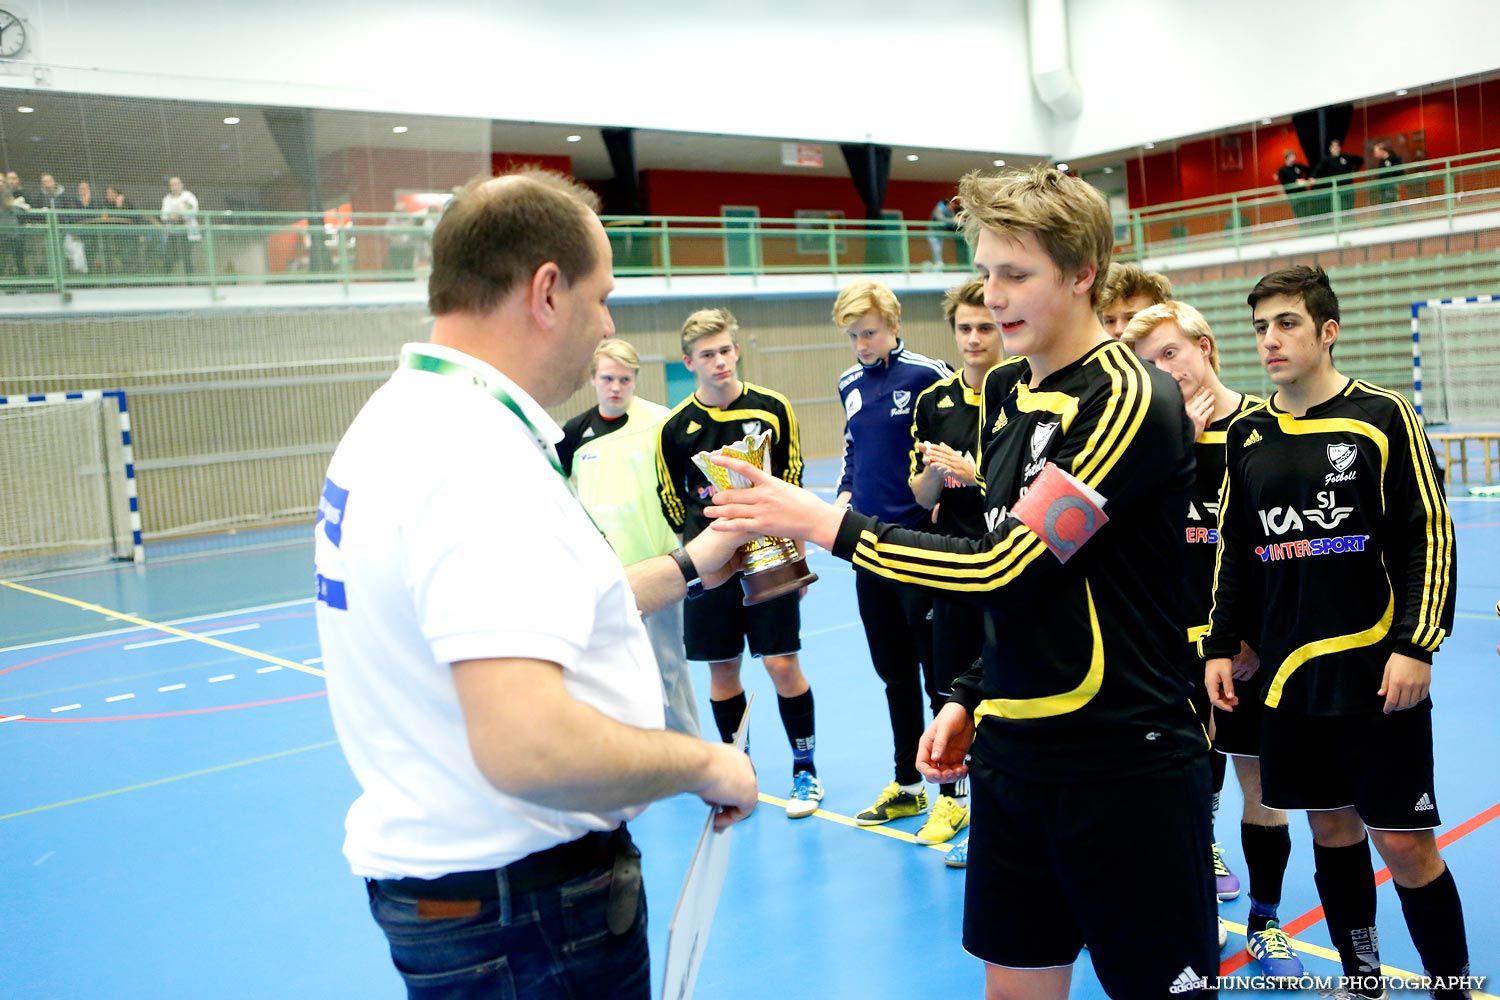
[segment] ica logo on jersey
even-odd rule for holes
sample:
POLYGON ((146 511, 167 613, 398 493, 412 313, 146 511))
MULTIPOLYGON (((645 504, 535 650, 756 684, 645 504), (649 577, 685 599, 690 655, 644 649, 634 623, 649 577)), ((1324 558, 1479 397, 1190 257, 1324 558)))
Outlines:
POLYGON ((1316 493, 1316 506, 1299 512, 1296 508, 1275 506, 1258 510, 1263 532, 1267 536, 1280 536, 1292 531, 1305 531, 1304 518, 1322 528, 1331 529, 1346 520, 1353 512, 1353 506, 1339 506, 1335 491, 1327 490, 1316 493))

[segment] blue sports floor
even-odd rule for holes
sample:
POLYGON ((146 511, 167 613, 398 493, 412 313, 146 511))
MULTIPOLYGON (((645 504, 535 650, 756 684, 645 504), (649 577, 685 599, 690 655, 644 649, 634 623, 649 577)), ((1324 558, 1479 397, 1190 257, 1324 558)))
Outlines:
MULTIPOLYGON (((7 1000, 263 1000, 304 997, 394 1000, 405 995, 340 851, 343 815, 357 790, 337 748, 324 698, 310 592, 311 544, 300 531, 233 549, 157 550, 144 568, 124 567, 30 579, 0 591, 0 996, 7 1000)), ((981 996, 982 969, 958 947, 963 873, 943 867, 943 852, 911 842, 918 819, 862 830, 849 821, 891 777, 885 704, 858 625, 849 567, 817 551, 811 561, 821 577, 804 602, 804 666, 816 690, 825 812, 789 822, 773 798, 786 795, 790 759, 768 679, 753 660, 746 665, 747 688, 762 695, 751 738, 766 800, 754 818, 737 828, 728 878, 696 995, 716 1000, 981 996)), ((1500 596, 1500 500, 1454 502, 1461 567, 1457 626, 1435 665, 1436 743, 1443 843, 1465 901, 1474 974, 1500 977, 1500 908, 1490 894, 1500 879, 1500 663, 1495 602, 1500 596)), ((668 921, 705 813, 695 799, 657 803, 632 825, 644 850, 655 970, 659 981, 668 921)), ((1294 850, 1281 911, 1312 975, 1337 974, 1314 889, 1307 827, 1294 816, 1294 850)), ((1393 970, 1420 971, 1391 885, 1379 889, 1383 958, 1393 970)), ((1243 897, 1220 908, 1231 929, 1224 970, 1248 974, 1242 934, 1247 904, 1243 897)), ((1238 792, 1231 777, 1218 827, 1232 867, 1244 874, 1238 839, 1238 792)), ((1103 997, 1084 955, 1074 975, 1073 997, 1103 997)), ((1119 919, 1131 920, 1130 900, 1120 899, 1119 919)), ((706 675, 698 683, 706 721, 706 675)))

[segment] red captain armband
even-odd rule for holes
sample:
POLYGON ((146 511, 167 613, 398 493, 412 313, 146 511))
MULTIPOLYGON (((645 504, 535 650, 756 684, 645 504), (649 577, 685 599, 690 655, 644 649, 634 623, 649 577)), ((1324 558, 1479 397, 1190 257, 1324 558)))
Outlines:
POLYGON ((1109 519, 1103 508, 1106 501, 1103 496, 1049 460, 1023 496, 1009 511, 1035 533, 1051 552, 1064 563, 1082 547, 1109 519))

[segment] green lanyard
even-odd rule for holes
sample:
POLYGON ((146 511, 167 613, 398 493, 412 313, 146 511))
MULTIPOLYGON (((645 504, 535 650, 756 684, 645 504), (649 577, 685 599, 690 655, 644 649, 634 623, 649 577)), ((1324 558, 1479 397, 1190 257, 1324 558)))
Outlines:
POLYGON ((484 375, 461 363, 427 354, 418 347, 409 347, 403 350, 400 361, 402 367, 423 371, 443 376, 460 378, 489 395, 510 410, 532 436, 555 471, 567 481, 567 477, 555 451, 526 416, 520 406, 502 386, 490 382, 484 375))

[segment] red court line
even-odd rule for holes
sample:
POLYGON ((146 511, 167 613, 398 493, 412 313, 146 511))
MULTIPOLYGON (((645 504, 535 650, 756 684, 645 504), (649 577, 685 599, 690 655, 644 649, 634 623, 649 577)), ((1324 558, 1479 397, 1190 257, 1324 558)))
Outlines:
MULTIPOLYGON (((1436 838, 1437 846, 1441 849, 1451 844, 1500 816, 1500 802, 1452 828, 1436 838)), ((1290 938, 1325 919, 1323 908, 1319 905, 1306 913, 1282 925, 1282 929, 1290 938)), ((1220 976, 1228 976, 1253 960, 1247 951, 1241 950, 1221 963, 1220 976)), ((1388 868, 1383 867, 1374 874, 1377 887, 1392 878, 1388 868)))
MULTIPOLYGON (((131 630, 132 634, 89 645, 66 649, 0 669, 0 676, 27 667, 48 661, 139 641, 142 635, 160 630, 145 627, 131 630)), ((196 623, 200 632, 242 624, 247 624, 312 617, 315 612, 307 611, 234 619, 226 621, 196 623)), ((193 628, 185 628, 184 631, 193 632, 193 628)))
POLYGON ((260 707, 326 696, 327 691, 318 691, 282 698, 230 705, 182 710, 170 712, 102 717, 45 718, 25 717, 13 720, 14 723, 38 723, 55 724, 98 723, 158 719, 260 707))

